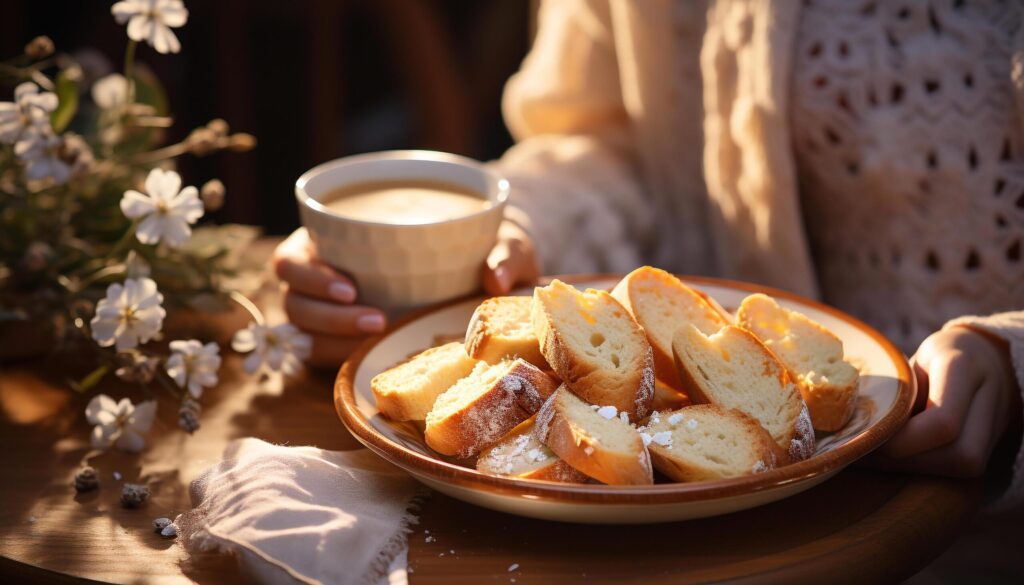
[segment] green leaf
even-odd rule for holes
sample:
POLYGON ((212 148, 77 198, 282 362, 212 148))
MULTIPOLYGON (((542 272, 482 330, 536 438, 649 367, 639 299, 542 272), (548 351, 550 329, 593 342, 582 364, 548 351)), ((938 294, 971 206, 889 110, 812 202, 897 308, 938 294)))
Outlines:
POLYGON ((106 375, 109 371, 109 367, 105 366, 100 366, 93 371, 81 380, 77 382, 69 381, 73 389, 79 392, 85 392, 96 386, 106 375))
POLYGON ((59 102, 58 106, 51 115, 51 121, 53 128, 56 133, 60 133, 66 128, 73 118, 78 108, 78 84, 63 71, 57 75, 55 90, 59 102))

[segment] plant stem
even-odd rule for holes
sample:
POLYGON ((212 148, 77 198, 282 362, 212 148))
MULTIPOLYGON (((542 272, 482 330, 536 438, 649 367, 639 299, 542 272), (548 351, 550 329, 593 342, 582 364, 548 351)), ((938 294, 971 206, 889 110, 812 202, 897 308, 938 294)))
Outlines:
POLYGON ((129 39, 125 54, 124 71, 124 75, 126 79, 126 100, 125 107, 130 106, 134 101, 135 94, 134 89, 134 64, 137 41, 129 39))
POLYGON ((132 221, 131 225, 126 230, 124 234, 118 242, 116 242, 107 255, 107 259, 112 259, 117 257, 130 243, 135 234, 139 222, 137 219, 132 221))
POLYGON ((237 291, 231 291, 228 296, 237 303, 248 312, 249 312, 255 322, 259 325, 263 325, 266 323, 263 315, 259 308, 249 299, 237 291))
POLYGON ((140 153, 131 159, 131 162, 135 164, 148 164, 175 157, 184 154, 188 152, 188 148, 184 142, 169 145, 153 151, 140 153))

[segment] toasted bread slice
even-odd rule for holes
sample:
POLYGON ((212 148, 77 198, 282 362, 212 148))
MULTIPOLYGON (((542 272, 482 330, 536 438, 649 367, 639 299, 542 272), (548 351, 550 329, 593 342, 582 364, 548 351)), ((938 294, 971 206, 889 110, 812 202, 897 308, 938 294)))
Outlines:
MULTIPOLYGON (((567 463, 588 476, 607 484, 653 484, 653 473, 649 455, 638 432, 629 424, 614 414, 608 418, 568 390, 564 384, 544 404, 537 416, 535 431, 536 437, 567 463)), ((606 406, 612 413, 616 412, 614 407, 606 406)))
POLYGON ((396 421, 424 420, 438 397, 456 382, 470 373, 478 362, 467 355, 462 343, 453 342, 441 346, 425 350, 409 360, 375 376, 371 381, 371 389, 375 397, 378 409, 389 418, 396 421))
POLYGON ((467 329, 465 344, 467 354, 471 357, 482 360, 490 364, 495 364, 505 359, 521 358, 543 369, 549 369, 548 365, 541 353, 538 341, 531 322, 531 310, 532 298, 525 296, 490 297, 481 303, 474 312, 467 329))
POLYGON ((480 361, 469 375, 455 383, 436 400, 433 408, 426 416, 425 438, 428 445, 440 453, 464 458, 474 456, 483 448, 495 442, 510 430, 537 411, 543 403, 557 388, 557 382, 523 359, 517 359, 492 366, 480 361))
POLYGON ((713 334, 732 321, 717 303, 713 304, 708 296, 691 288, 669 273, 647 265, 633 271, 623 278, 610 293, 628 310, 643 329, 652 347, 657 375, 669 385, 677 389, 682 389, 672 354, 672 339, 677 329, 687 324, 692 324, 705 334, 713 334))
POLYGON ((555 279, 549 286, 535 288, 532 310, 532 321, 542 353, 557 375, 570 390, 592 404, 615 406, 617 410, 627 412, 634 422, 647 415, 653 395, 654 371, 652 350, 642 330, 624 308, 609 293, 592 289, 582 292, 555 279))
POLYGON ((654 467, 674 480, 681 482, 705 481, 739 476, 765 471, 775 467, 777 448, 773 439, 756 420, 737 410, 727 410, 711 404, 707 404, 652 414, 646 427, 640 429, 643 440, 647 443, 654 467))
POLYGON ((802 314, 782 307, 772 298, 763 294, 753 294, 744 299, 736 315, 737 323, 753 332, 766 346, 774 352, 796 381, 808 408, 813 428, 824 431, 838 431, 849 421, 855 411, 859 376, 857 369, 845 361, 842 341, 829 330, 802 314))
POLYGON ((712 403, 726 409, 737 409, 756 419, 773 437, 784 460, 797 461, 808 457, 814 453, 814 436, 807 409, 796 386, 791 380, 788 372, 772 352, 749 331, 730 325, 708 337, 692 325, 686 325, 676 333, 673 343, 674 352, 679 372, 690 398, 695 404, 712 403))
POLYGON ((655 383, 654 397, 651 404, 651 412, 659 411, 663 412, 668 411, 673 411, 683 407, 691 405, 690 399, 683 393, 669 386, 658 378, 655 383))
POLYGON ((481 452, 476 465, 477 470, 482 472, 525 479, 535 479, 571 483, 586 483, 589 478, 566 463, 536 438, 534 431, 535 416, 528 419, 513 429, 494 445, 481 452))

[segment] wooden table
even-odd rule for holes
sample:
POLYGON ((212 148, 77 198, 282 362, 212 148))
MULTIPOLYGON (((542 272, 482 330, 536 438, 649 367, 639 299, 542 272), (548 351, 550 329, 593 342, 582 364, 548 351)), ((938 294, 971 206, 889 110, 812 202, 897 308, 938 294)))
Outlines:
MULTIPOLYGON (((91 461, 102 477, 100 490, 77 495, 71 485, 74 472, 88 449, 88 426, 82 414, 88 398, 66 389, 64 376, 81 370, 82 365, 40 360, 0 368, 0 582, 79 581, 177 583, 192 580, 204 583, 238 582, 241 578, 232 559, 216 554, 187 555, 178 544, 155 535, 150 524, 158 516, 173 517, 189 508, 188 483, 217 459, 229 440, 250 435, 274 442, 341 450, 359 447, 336 417, 332 401, 333 372, 309 372, 276 389, 262 387, 241 373, 239 356, 227 352, 219 387, 204 395, 203 427, 191 437, 176 428, 176 404, 164 400, 144 453, 135 456, 113 451, 91 461), (118 505, 120 486, 124 482, 148 482, 154 495, 143 509, 125 510, 118 505)), ((912 575, 950 545, 979 501, 978 484, 850 469, 809 492, 761 508, 712 519, 652 526, 624 527, 579 526, 525 519, 478 508, 436 494, 424 505, 420 522, 410 536, 411 584, 616 582, 675 583, 707 581, 860 582, 897 581, 912 575), (434 540, 426 542, 427 529, 434 540)), ((274 322, 280 319, 275 286, 269 284, 260 299, 274 322)), ((114 397, 139 397, 138 392, 111 380, 101 389, 114 397)), ((253 253, 267 254, 266 243, 253 253)))

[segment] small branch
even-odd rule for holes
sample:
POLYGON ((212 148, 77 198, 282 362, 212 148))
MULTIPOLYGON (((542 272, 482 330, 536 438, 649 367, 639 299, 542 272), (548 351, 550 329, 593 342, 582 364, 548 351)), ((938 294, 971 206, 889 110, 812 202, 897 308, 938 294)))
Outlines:
POLYGON ((134 164, 149 164, 154 163, 181 155, 188 152, 188 148, 183 141, 181 142, 152 151, 141 153, 131 158, 130 162, 134 164))
POLYGON ((249 299, 245 296, 237 291, 231 291, 228 296, 237 303, 250 314, 258 325, 265 325, 265 320, 263 315, 259 308, 249 299))
POLYGON ((124 67, 124 75, 126 79, 126 101, 125 106, 126 108, 134 102, 135 95, 134 86, 134 60, 137 42, 130 39, 126 49, 124 67))

